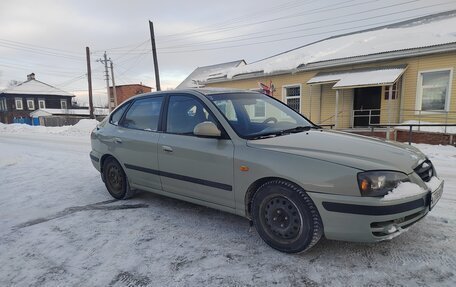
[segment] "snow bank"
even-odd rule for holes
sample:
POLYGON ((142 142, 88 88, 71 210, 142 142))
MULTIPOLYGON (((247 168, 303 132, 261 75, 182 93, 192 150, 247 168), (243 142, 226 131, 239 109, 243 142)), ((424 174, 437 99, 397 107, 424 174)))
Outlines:
POLYGON ((4 124, 0 123, 0 134, 4 133, 25 134, 35 133, 36 134, 55 134, 60 135, 81 136, 85 136, 89 135, 92 130, 96 127, 99 122, 93 119, 83 119, 73 126, 52 127, 38 126, 32 126, 25 124, 4 124))
POLYGON ((416 184, 414 183, 408 182, 404 182, 399 184, 396 188, 391 191, 380 200, 387 201, 396 200, 413 196, 426 193, 428 192, 416 184))
MULTIPOLYGON (((429 127, 424 126, 419 128, 420 131, 426 132, 445 133, 445 127, 441 126, 427 126, 429 127)), ((410 121, 405 121, 401 124, 442 124, 442 123, 418 121, 412 120, 408 120, 410 121)), ((446 133, 452 134, 456 134, 456 126, 448 126, 450 127, 446 127, 446 133)), ((400 130, 409 130, 409 126, 405 126, 401 127, 395 127, 395 129, 400 130)), ((436 114, 436 118, 437 117, 443 118, 446 115, 442 114, 436 114)), ((412 130, 414 131, 418 131, 418 127, 413 127, 412 130)))

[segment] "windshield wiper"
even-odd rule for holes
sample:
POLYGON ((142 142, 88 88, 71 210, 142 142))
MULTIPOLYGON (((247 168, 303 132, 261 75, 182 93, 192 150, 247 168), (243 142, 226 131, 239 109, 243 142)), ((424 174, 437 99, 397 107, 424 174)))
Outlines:
POLYGON ((296 126, 296 127, 288 129, 283 130, 280 132, 285 133, 297 133, 305 131, 309 131, 309 130, 314 127, 310 126, 296 126))
POLYGON ((308 131, 313 128, 315 129, 319 129, 317 127, 311 126, 298 126, 293 128, 275 131, 273 132, 265 133, 257 135, 254 135, 248 138, 251 140, 258 139, 262 139, 271 137, 280 136, 287 134, 303 132, 304 131, 308 131))

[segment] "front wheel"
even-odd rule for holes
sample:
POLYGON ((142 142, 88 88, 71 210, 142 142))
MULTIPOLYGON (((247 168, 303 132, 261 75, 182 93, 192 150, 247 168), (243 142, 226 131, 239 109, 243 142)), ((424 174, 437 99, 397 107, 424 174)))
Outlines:
POLYGON ((112 157, 108 157, 105 161, 103 165, 103 176, 105 180, 105 185, 110 195, 116 199, 127 199, 133 196, 133 190, 131 190, 129 184, 128 179, 122 167, 118 161, 112 157))
POLYGON ((264 184, 258 189, 253 198, 252 208, 253 222, 261 238, 269 245, 273 248, 286 253, 295 253, 302 252, 309 249, 318 242, 323 233, 323 227, 320 216, 313 202, 303 189, 296 185, 287 181, 281 180, 274 180, 264 184))

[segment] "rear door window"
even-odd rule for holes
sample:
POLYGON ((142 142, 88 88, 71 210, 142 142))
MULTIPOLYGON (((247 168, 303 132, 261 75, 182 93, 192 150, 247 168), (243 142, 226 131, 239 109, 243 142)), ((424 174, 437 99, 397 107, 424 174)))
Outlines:
POLYGON ((163 98, 162 96, 159 97, 153 97, 142 99, 136 100, 131 106, 127 112, 121 124, 124 127, 134 129, 150 131, 158 131, 158 126, 163 98))

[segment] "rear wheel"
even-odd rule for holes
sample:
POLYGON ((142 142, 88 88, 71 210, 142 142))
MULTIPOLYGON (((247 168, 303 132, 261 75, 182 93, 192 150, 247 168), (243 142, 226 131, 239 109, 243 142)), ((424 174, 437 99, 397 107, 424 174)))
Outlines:
POLYGON ((293 253, 301 252, 307 250, 317 243, 323 233, 323 228, 320 216, 313 202, 303 189, 296 185, 287 181, 281 180, 274 180, 264 184, 258 189, 253 198, 252 208, 252 212, 254 224, 261 238, 270 246, 282 252, 293 253))
POLYGON ((129 198, 133 196, 133 192, 130 188, 127 177, 122 167, 118 161, 112 157, 108 157, 104 162, 103 167, 103 176, 105 180, 105 185, 107 189, 111 196, 117 199, 125 199, 129 198))

